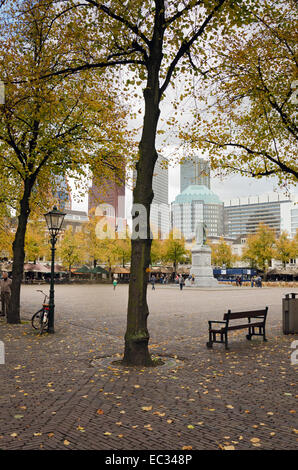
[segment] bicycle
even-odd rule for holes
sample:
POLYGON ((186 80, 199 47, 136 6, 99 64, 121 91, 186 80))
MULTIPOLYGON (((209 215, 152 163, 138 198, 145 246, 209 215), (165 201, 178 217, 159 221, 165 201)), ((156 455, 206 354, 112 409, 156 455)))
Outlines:
POLYGON ((44 300, 43 303, 42 308, 35 313, 32 317, 31 321, 33 329, 39 330, 40 334, 42 334, 46 329, 48 325, 49 305, 47 301, 47 299, 50 297, 41 290, 37 290, 37 292, 41 292, 44 296, 44 300))

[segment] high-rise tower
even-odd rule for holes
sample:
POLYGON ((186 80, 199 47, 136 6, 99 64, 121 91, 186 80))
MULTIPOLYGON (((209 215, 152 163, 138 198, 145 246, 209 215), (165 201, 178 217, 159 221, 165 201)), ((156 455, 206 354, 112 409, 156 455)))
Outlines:
POLYGON ((203 185, 210 189, 210 166, 209 161, 203 159, 195 156, 190 159, 192 160, 187 160, 183 163, 181 163, 180 170, 180 192, 182 193, 188 186, 193 185, 203 185))

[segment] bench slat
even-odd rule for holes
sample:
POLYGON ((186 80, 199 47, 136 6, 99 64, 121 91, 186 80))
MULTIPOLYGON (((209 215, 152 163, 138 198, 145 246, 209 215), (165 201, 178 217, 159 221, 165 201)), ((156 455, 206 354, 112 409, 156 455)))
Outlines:
POLYGON ((249 317, 253 318, 261 316, 264 316, 266 312, 266 309, 262 310, 252 311, 242 312, 238 312, 228 313, 224 314, 224 320, 226 320, 229 318, 230 320, 235 319, 247 318, 249 317))
MULTIPOLYGON (((264 324, 264 322, 256 322, 254 323, 250 323, 238 325, 232 326, 230 326, 226 329, 229 331, 230 330, 242 329, 252 327, 263 326, 264 324)), ((224 326, 223 328, 217 329, 213 328, 209 331, 214 332, 220 332, 225 330, 224 326)))

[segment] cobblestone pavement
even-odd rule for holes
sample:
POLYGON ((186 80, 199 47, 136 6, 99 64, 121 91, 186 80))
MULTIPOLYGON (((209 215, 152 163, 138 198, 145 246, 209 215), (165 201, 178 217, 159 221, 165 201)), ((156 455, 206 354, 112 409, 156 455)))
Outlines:
POLYGON ((284 336, 281 331, 281 299, 289 289, 265 288, 184 289, 162 286, 148 292, 150 310, 149 323, 151 352, 164 358, 164 366, 146 369, 124 368, 115 362, 122 357, 128 287, 120 284, 114 292, 111 286, 58 286, 56 288, 56 334, 39 336, 32 328, 29 321, 32 313, 39 308, 42 299, 35 286, 23 286, 22 291, 22 325, 12 326, 0 319, 0 338, 6 345, 6 365, 0 365, 0 449, 22 449, 179 450, 186 446, 194 450, 230 448, 240 449, 297 449, 298 424, 295 403, 297 399, 297 366, 291 365, 291 343, 298 338, 292 335, 284 336), (239 310, 262 308, 269 305, 267 344, 260 337, 247 342, 243 329, 231 335, 229 352, 217 344, 212 351, 206 348, 208 319, 221 319, 226 309, 239 310))

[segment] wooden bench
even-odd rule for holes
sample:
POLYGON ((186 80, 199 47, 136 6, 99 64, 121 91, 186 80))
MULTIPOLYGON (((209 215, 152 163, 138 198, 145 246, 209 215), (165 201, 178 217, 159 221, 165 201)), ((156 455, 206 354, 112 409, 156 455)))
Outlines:
POLYGON ((214 343, 218 343, 225 344, 225 348, 228 349, 228 331, 236 330, 241 329, 248 329, 248 333, 246 337, 249 341, 253 335, 259 336, 263 336, 263 340, 267 341, 265 333, 265 327, 268 310, 268 306, 263 310, 250 311, 240 312, 236 312, 232 313, 230 309, 225 315, 224 313, 223 321, 208 321, 209 325, 209 340, 206 344, 208 348, 212 348, 214 343), (230 320, 238 320, 240 319, 248 319, 247 323, 233 324, 235 323, 230 324, 230 320), (211 325, 215 323, 218 324, 224 324, 224 326, 220 328, 215 328, 211 325), (251 322, 251 319, 255 319, 260 321, 255 321, 251 322), (217 335, 220 335, 220 339, 221 340, 217 339, 217 335))

